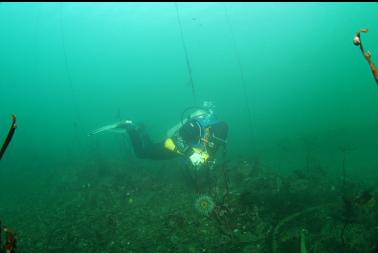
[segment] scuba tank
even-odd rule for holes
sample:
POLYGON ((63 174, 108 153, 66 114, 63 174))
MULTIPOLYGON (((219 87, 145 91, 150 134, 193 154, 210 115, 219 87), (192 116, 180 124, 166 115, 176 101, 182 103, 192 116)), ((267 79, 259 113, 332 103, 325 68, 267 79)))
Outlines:
MULTIPOLYGON (((209 118, 209 117, 204 117, 210 115, 214 117, 210 117, 211 118, 215 119, 215 117, 213 109, 215 108, 214 104, 210 101, 204 101, 202 106, 192 106, 185 108, 181 114, 181 118, 179 122, 167 131, 167 137, 171 137, 187 122, 192 119, 199 119, 204 118, 202 119, 209 118)), ((201 122, 205 124, 211 123, 209 122, 201 122)))
POLYGON ((200 118, 205 116, 214 115, 214 113, 213 109, 215 108, 214 104, 210 101, 204 101, 202 106, 191 106, 187 108, 182 112, 181 117, 181 123, 183 126, 185 120, 187 121, 193 118, 200 118), (185 117, 186 114, 191 111, 193 112, 189 114, 185 117))

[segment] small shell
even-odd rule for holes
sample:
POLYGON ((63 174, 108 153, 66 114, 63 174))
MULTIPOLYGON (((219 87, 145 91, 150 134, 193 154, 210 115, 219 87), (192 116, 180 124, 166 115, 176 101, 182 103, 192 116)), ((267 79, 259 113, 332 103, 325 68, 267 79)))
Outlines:
POLYGON ((361 44, 360 39, 358 36, 355 36, 353 40, 354 45, 359 46, 361 44))

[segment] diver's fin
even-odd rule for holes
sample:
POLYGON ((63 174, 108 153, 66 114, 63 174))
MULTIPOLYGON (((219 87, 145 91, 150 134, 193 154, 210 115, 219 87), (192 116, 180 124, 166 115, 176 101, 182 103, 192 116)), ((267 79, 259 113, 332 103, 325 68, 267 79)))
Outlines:
POLYGON ((89 136, 94 135, 99 133, 107 131, 111 132, 120 133, 124 133, 126 132, 128 127, 134 123, 130 120, 126 120, 124 121, 119 122, 109 125, 107 125, 92 131, 87 135, 89 136))

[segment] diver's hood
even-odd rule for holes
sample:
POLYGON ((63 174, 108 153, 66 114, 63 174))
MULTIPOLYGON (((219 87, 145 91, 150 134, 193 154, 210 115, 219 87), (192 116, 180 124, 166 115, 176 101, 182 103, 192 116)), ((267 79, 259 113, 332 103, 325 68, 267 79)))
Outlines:
POLYGON ((203 109, 199 109, 193 112, 186 118, 181 122, 180 122, 175 125, 170 129, 167 132, 167 137, 172 137, 187 121, 191 119, 201 118, 207 116, 211 114, 209 111, 203 109))

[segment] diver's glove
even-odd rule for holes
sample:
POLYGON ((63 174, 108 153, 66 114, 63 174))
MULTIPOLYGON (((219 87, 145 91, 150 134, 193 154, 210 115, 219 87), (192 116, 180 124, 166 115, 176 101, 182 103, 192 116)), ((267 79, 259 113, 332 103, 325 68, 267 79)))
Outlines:
POLYGON ((200 153, 194 152, 189 158, 192 164, 197 170, 201 168, 200 167, 204 164, 206 160, 200 153))

